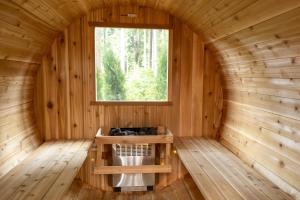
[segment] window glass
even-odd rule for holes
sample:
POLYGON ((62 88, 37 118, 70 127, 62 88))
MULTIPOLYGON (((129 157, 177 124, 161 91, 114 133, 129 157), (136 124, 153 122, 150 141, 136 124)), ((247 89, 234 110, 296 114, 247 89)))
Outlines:
POLYGON ((147 29, 125 28, 105 28, 95 27, 95 56, 96 78, 96 101, 168 101, 168 64, 169 30, 161 29, 147 29))

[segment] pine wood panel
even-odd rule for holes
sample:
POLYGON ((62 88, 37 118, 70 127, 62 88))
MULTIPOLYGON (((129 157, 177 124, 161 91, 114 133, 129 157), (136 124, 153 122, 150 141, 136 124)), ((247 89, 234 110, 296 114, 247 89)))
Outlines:
POLYGON ((70 189, 67 193, 63 198, 63 200, 67 200, 72 199, 72 200, 83 199, 91 200, 98 199, 108 200, 113 199, 151 199, 155 200, 164 199, 169 199, 171 198, 175 200, 179 200, 183 199, 190 200, 202 200, 204 199, 197 187, 193 181, 190 176, 185 176, 184 178, 179 180, 175 182, 171 185, 159 191, 149 192, 130 192, 124 193, 126 192, 119 193, 102 191, 98 189, 83 183, 79 180, 75 180, 72 184, 70 189))
POLYGON ((60 199, 71 184, 81 166, 86 158, 88 150, 92 143, 91 140, 76 140, 71 141, 65 141, 47 142, 43 144, 26 159, 2 178, 0 181, 2 198, 7 199, 60 199))
POLYGON ((29 63, 0 60, 0 149, 1 147, 0 156, 0 177, 1 177, 27 157, 40 143, 39 135, 40 135, 36 121, 35 116, 33 100, 34 100, 35 78, 36 71, 40 65, 29 63))
POLYGON ((217 142, 212 140, 207 140, 193 137, 191 138, 178 138, 175 144, 179 155, 191 175, 202 193, 206 199, 270 199, 292 199, 292 197, 283 192, 272 183, 263 177, 246 165, 229 151, 217 142))
MULTIPOLYGON (((224 100, 225 106, 221 132, 221 142, 228 148, 249 164, 262 173, 295 198, 299 198, 299 167, 300 160, 299 153, 299 135, 300 131, 299 126, 300 122, 299 113, 299 88, 298 84, 299 78, 299 38, 300 28, 298 24, 300 14, 299 5, 293 5, 292 9, 286 10, 278 15, 258 23, 258 21, 249 27, 235 32, 231 34, 207 44, 213 54, 219 61, 222 72, 224 76, 224 100)), ((272 9, 278 6, 269 5, 272 9)))
POLYGON ((176 16, 187 23, 191 26, 208 41, 214 41, 241 30, 261 22, 268 20, 273 17, 293 9, 299 5, 299 0, 292 0, 279 2, 275 0, 261 0, 257 1, 251 0, 240 1, 236 0, 226 0, 222 1, 214 0, 209 1, 207 0, 197 2, 180 0, 175 2, 171 0, 161 1, 154 0, 138 1, 117 0, 109 1, 104 0, 94 1, 77 1, 63 2, 56 0, 30 0, 26 1, 18 0, 1 1, 1 19, 0 23, 6 28, 1 31, 1 45, 6 48, 1 48, 0 55, 2 59, 14 59, 30 61, 41 62, 41 57, 49 47, 52 39, 75 19, 85 14, 90 10, 101 7, 110 7, 116 5, 127 5, 128 7, 115 8, 114 10, 108 9, 103 10, 102 14, 93 15, 104 20, 119 21, 125 23, 139 21, 154 22, 161 21, 160 12, 158 12, 150 18, 146 14, 152 9, 144 9, 143 6, 167 11, 176 16), (130 19, 123 16, 110 18, 110 17, 103 18, 100 16, 109 16, 110 12, 125 13, 142 13, 144 17, 137 19, 130 19), (139 5, 133 8, 129 6, 134 4, 139 5))
MULTIPOLYGON (((225 77, 223 83, 227 89, 225 94, 233 100, 226 100, 227 112, 232 112, 243 107, 253 111, 246 118, 274 132, 282 134, 296 142, 299 134, 298 106, 299 94, 297 83, 300 76, 299 69, 299 0, 284 1, 272 0, 210 0, 194 1, 179 0, 175 2, 171 0, 160 1, 154 0, 137 1, 119 0, 105 1, 107 0, 75 1, 62 2, 57 0, 40 0, 34 1, 10 0, 0 2, 0 23, 1 27, 0 54, 1 59, 42 63, 41 57, 52 44, 52 40, 57 33, 62 30, 76 18, 87 13, 90 9, 115 5, 137 5, 160 9, 167 11, 186 23, 203 38, 207 44, 204 48, 209 48, 213 58, 218 58, 220 62, 219 72, 225 77), (249 92, 250 99, 246 99, 249 92), (275 108, 273 113, 273 103, 275 108)), ((212 112, 202 111, 203 123, 196 123, 200 114, 188 114, 180 112, 186 104, 182 103, 179 90, 173 90, 173 109, 152 107, 130 106, 122 108, 99 107, 90 110, 89 97, 93 95, 94 87, 88 80, 93 76, 93 72, 89 70, 93 59, 90 40, 92 34, 87 25, 87 20, 82 20, 82 35, 86 38, 82 42, 82 65, 87 66, 87 70, 82 71, 83 96, 82 117, 76 116, 71 118, 70 91, 69 70, 64 70, 69 67, 69 36, 67 28, 62 37, 65 42, 63 47, 57 47, 67 54, 58 59, 57 66, 65 64, 66 67, 58 68, 60 74, 65 71, 60 77, 63 87, 59 87, 53 82, 59 94, 53 103, 54 107, 59 110, 59 114, 45 109, 45 105, 49 102, 48 93, 44 93, 44 97, 36 96, 37 102, 35 107, 39 117, 44 115, 42 122, 37 123, 45 133, 45 138, 59 137, 61 132, 67 133, 63 137, 72 138, 71 129, 76 129, 83 129, 84 134, 91 135, 98 129, 93 124, 108 126, 128 123, 149 125, 145 121, 152 120, 151 124, 161 124, 165 123, 175 132, 189 126, 180 124, 186 118, 192 120, 191 124, 192 130, 201 126, 206 130, 210 127, 217 127, 219 117, 212 117, 207 115, 215 112, 214 116, 219 116, 220 109, 216 109, 212 112), (122 111, 122 117, 129 111, 135 113, 145 109, 143 115, 137 115, 124 122, 116 117, 116 113, 122 111), (155 114, 163 116, 160 120, 154 119, 155 114), (59 132, 48 132, 53 129, 49 125, 53 126, 59 132), (86 123, 77 122, 82 118, 86 123), (80 125, 75 128, 73 122, 80 125), (103 115, 109 116, 104 120, 103 115)), ((125 8, 105 9, 100 12, 95 11, 92 17, 104 21, 111 21, 129 23, 140 23, 146 20, 156 23, 162 19, 160 12, 150 17, 144 9, 137 6, 133 8, 125 8), (136 19, 129 19, 112 13, 140 12, 144 17, 136 19)), ((203 71, 204 81, 193 85, 185 79, 182 81, 192 87, 192 97, 196 97, 203 104, 204 108, 221 107, 222 103, 216 101, 221 96, 222 91, 211 93, 212 83, 220 84, 216 77, 205 78, 205 73, 213 70, 207 68, 203 71), (211 84, 202 91, 197 87, 202 84, 206 87, 207 81, 211 84), (215 101, 213 106, 205 104, 205 98, 211 102, 215 101), (196 95, 198 90, 204 94, 203 99, 196 95)), ((187 48, 193 49, 193 54, 197 55, 197 48, 191 47, 191 42, 186 42, 184 49, 180 48, 180 42, 174 44, 174 59, 172 59, 173 87, 178 88, 185 88, 181 83, 181 63, 191 64, 191 61, 181 61, 181 53, 187 48)), ((37 92, 45 91, 49 86, 43 88, 43 72, 38 72, 37 83, 37 92)), ((174 41, 180 41, 183 37, 180 31, 182 27, 178 24, 175 28, 174 41)), ((233 143, 226 142, 226 146, 235 152, 233 143)), ((269 165, 262 165, 268 173, 277 173, 268 170, 269 165)), ((200 107, 192 101, 193 106, 186 106, 194 110, 194 104, 200 111, 200 107)), ((205 50, 198 58, 211 54, 205 50)), ((52 63, 43 59, 44 66, 52 63)), ((197 65, 197 60, 193 55, 193 64, 197 65)), ((212 63, 206 60, 204 66, 208 66, 212 63)), ((204 130, 200 135, 211 134, 204 130)), ((202 72, 198 70, 197 76, 201 77, 202 72)), ((82 101, 75 98, 71 102, 82 101)), ((275 175, 273 180, 281 179, 275 175)), ((191 74, 188 69, 184 74, 191 74)), ((20 71, 12 68, 12 72, 20 71)), ((240 156, 244 161, 248 158, 240 156)), ((4 99, 4 103, 10 100, 4 99)), ((216 135, 214 130, 212 135, 216 135)))
POLYGON ((45 23, 30 14, 9 1, 1 1, 0 5, 1 11, 1 18, 0 23, 2 28, 1 31, 1 38, 0 42, 1 46, 0 55, 1 59, 23 61, 37 62, 41 62, 41 58, 48 48, 51 43, 51 39, 54 37, 55 31, 45 23))
MULTIPOLYGON (((222 112, 222 92, 220 80, 220 73, 216 70, 217 64, 205 59, 213 59, 205 49, 201 38, 187 26, 177 19, 163 12, 136 6, 117 7, 96 10, 72 23, 65 31, 56 38, 49 53, 43 57, 42 68, 43 73, 38 73, 38 79, 43 81, 38 87, 42 88, 43 96, 37 99, 42 106, 43 121, 41 125, 45 131, 43 135, 46 140, 66 138, 93 138, 100 127, 107 133, 110 127, 166 126, 177 136, 202 136, 204 132, 206 137, 216 137, 216 132, 219 125, 222 112), (93 27, 89 26, 89 22, 103 22, 110 23, 124 23, 154 25, 172 25, 170 47, 171 98, 172 103, 163 105, 155 104, 122 104, 118 105, 112 104, 98 104, 92 103, 95 99, 95 89, 93 27), (138 17, 132 19, 122 15, 137 11, 138 17), (207 122, 202 119, 205 110, 207 122), (217 108, 213 113, 207 110, 217 108), (204 90, 207 94, 203 96, 204 90)), ((168 178, 169 182, 185 172, 176 161, 176 157, 173 165, 177 167, 168 178)), ((88 181, 96 177, 83 177, 88 181)))

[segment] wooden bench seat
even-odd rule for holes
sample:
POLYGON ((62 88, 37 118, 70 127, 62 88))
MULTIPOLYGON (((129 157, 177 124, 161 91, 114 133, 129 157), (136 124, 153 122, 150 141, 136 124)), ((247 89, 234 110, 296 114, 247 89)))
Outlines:
POLYGON ((264 199, 293 199, 289 195, 285 193, 272 183, 242 162, 241 160, 219 143, 217 141, 198 138, 177 138, 175 141, 175 145, 179 156, 184 165, 194 180, 204 197, 211 200, 226 199, 230 200, 239 199, 247 199, 251 200, 264 199))
POLYGON ((88 150, 92 143, 91 140, 67 140, 63 141, 56 141, 43 143, 40 147, 35 150, 32 154, 13 169, 10 172, 0 179, 0 199, 60 199, 69 188, 87 156, 88 150))

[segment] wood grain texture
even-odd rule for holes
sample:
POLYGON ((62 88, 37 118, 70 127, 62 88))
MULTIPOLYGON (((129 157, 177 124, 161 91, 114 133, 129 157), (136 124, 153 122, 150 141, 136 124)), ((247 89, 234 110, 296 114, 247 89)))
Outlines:
MULTIPOLYGON (((224 92, 214 85, 219 84, 224 86, 226 110, 223 117, 223 126, 238 136, 249 136, 247 129, 251 129, 251 139, 260 147, 288 159, 293 163, 299 163, 297 156, 299 152, 299 93, 298 80, 300 76, 299 37, 299 11, 300 1, 296 0, 281 1, 275 0, 204 0, 200 1, 186 0, 146 0, 142 1, 114 0, 109 1, 105 0, 77 1, 62 2, 58 0, 10 0, 0 2, 0 37, 0 58, 6 60, 28 61, 51 66, 48 60, 56 54, 63 55, 54 51, 50 57, 41 59, 42 55, 54 44, 51 40, 61 31, 65 32, 61 35, 64 45, 60 47, 56 41, 59 50, 66 53, 56 61, 63 65, 60 78, 63 87, 58 87, 56 81, 52 83, 59 95, 54 95, 53 110, 58 109, 60 114, 45 109, 45 105, 52 99, 48 97, 54 89, 46 93, 47 86, 42 82, 44 73, 38 72, 37 80, 44 88, 37 91, 44 91, 44 97, 37 97, 41 103, 37 105, 39 116, 43 116, 41 125, 45 138, 60 137, 82 137, 77 134, 83 134, 87 137, 91 136, 99 127, 139 125, 167 125, 175 134, 198 134, 203 136, 218 135, 217 130, 222 102, 218 100, 224 92), (91 107, 89 98, 93 96, 94 84, 88 81, 93 77, 92 66, 93 56, 91 39, 93 35, 87 24, 90 19, 100 22, 147 23, 169 22, 168 18, 163 18, 159 10, 149 18, 151 8, 166 11, 177 18, 172 23, 174 30, 174 38, 172 63, 173 101, 172 110, 168 107, 144 106, 101 106, 91 107), (98 7, 109 7, 117 5, 125 5, 120 8, 106 8, 80 21, 81 33, 85 39, 81 41, 83 51, 80 56, 85 70, 72 68, 73 72, 69 70, 71 55, 76 55, 71 48, 75 48, 70 39, 76 39, 76 33, 69 34, 69 29, 64 29, 75 19, 98 7), (82 81, 82 100, 76 96, 71 99, 69 92, 82 81), (71 116, 71 102, 81 103, 79 115, 71 116), (130 19, 119 14, 136 13, 144 17, 130 19), (215 65, 211 59, 196 59, 198 54, 200 58, 218 58, 219 64, 213 69, 207 66, 215 65), (203 50, 194 45, 199 35, 202 41, 203 50), (193 67, 186 69, 181 65, 196 66, 204 62, 204 68, 193 67), (203 76, 203 80, 193 84, 188 81, 203 76), (175 24, 178 18, 191 28, 187 28, 180 23, 175 24), (208 76, 204 75, 218 71, 222 75, 208 76), (76 72, 82 72, 81 76, 74 80, 76 72), (126 112, 135 113, 127 119, 126 112), (194 113, 190 111, 197 109, 203 112, 194 113), (181 97, 183 93, 188 93, 189 97, 181 97), (195 133, 202 126, 204 131, 195 133), (182 55, 187 58, 192 60, 182 60, 182 55), (184 133, 180 130, 191 128, 184 133), (203 107, 199 106, 197 102, 202 102, 203 107), (193 57, 185 51, 192 52, 193 57), (204 89, 198 88, 202 83, 204 89), (204 118, 199 123, 199 118, 204 118), (59 130, 53 132, 48 130, 59 130)), ((257 160, 254 152, 246 152, 230 138, 228 133, 221 129, 221 142, 246 161, 252 160, 251 164, 280 185, 289 185, 286 190, 296 195, 299 188, 297 176, 287 176, 286 166, 280 169, 280 173, 271 165, 257 160)), ((278 161, 275 166, 282 165, 278 157, 273 157, 278 161)), ((24 95, 27 100, 31 93, 27 91, 24 95)), ((44 72, 50 73, 52 68, 44 72)), ((15 96, 19 95, 8 93, 15 96)))
POLYGON ((247 199, 251 200, 256 199, 292 199, 292 197, 282 191, 272 183, 249 167, 223 146, 214 140, 207 140, 199 138, 192 137, 188 138, 178 138, 175 143, 176 148, 180 158, 183 162, 189 172, 205 198, 213 200, 216 199, 247 199))
MULTIPOLYGON (((91 11, 88 15, 76 20, 56 38, 52 45, 51 51, 43 57, 42 67, 39 79, 44 80, 42 84, 43 90, 43 117, 45 130, 44 139, 87 138, 94 138, 98 129, 102 128, 106 134, 111 127, 163 126, 170 129, 174 135, 183 136, 202 136, 216 138, 222 112, 222 93, 219 70, 215 69, 219 66, 213 61, 209 61, 205 59, 212 59, 210 52, 206 51, 202 40, 197 34, 179 20, 163 12, 137 6, 114 7, 91 11), (94 104, 95 99, 94 34, 94 28, 88 23, 95 22, 136 24, 168 26, 172 25, 170 46, 171 48, 170 59, 171 103, 163 104, 110 104, 94 104), (131 19, 122 14, 133 12, 138 13, 138 17, 131 19), (207 109, 216 110, 211 112, 207 109)), ((186 171, 177 169, 167 179, 174 180, 181 175, 186 171)), ((175 162, 171 164, 180 169, 180 164, 175 162)))
POLYGON ((142 166, 98 166, 94 168, 94 173, 97 174, 125 174, 144 173, 171 173, 172 170, 170 165, 146 165, 142 166))
POLYGON ((300 10, 298 5, 293 5, 290 10, 262 21, 253 21, 253 25, 207 44, 213 55, 218 59, 224 80, 224 112, 221 131, 221 143, 223 144, 242 159, 273 181, 285 191, 290 193, 295 198, 300 198, 300 176, 299 172, 300 166, 300 152, 299 135, 300 131, 299 94, 299 52, 300 48, 298 43, 300 31, 298 23, 300 16, 300 10))
POLYGON ((43 143, 42 145, 16 167, 7 174, 0 180, 1 190, 1 199, 60 199, 69 188, 81 166, 86 158, 88 150, 92 144, 92 140, 64 141, 55 141, 43 143))
POLYGON ((189 200, 204 200, 204 199, 197 187, 193 181, 190 176, 185 176, 185 177, 175 182, 171 185, 161 190, 152 192, 124 192, 120 193, 103 191, 83 183, 79 180, 75 180, 71 186, 70 189, 62 199, 65 200, 77 200, 81 199, 92 200, 101 200, 99 199, 106 200, 117 199, 121 200, 130 199, 147 199, 158 200, 169 199, 180 200, 184 199, 189 200))
POLYGON ((0 156, 0 178, 17 165, 23 160, 36 148, 40 145, 40 132, 36 122, 33 99, 34 101, 34 93, 36 81, 35 75, 39 65, 36 64, 13 61, 0 60, 0 149, 1 147, 0 156))

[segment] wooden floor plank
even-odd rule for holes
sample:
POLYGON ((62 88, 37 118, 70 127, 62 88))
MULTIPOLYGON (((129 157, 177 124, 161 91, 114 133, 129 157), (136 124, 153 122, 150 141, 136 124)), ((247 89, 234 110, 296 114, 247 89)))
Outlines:
POLYGON ((142 192, 123 192, 119 193, 113 192, 108 192, 102 191, 98 189, 83 183, 77 179, 73 182, 68 192, 64 196, 61 200, 203 200, 202 196, 200 192, 190 176, 189 175, 185 177, 176 181, 172 184, 158 191, 142 192), (193 196, 189 195, 191 190, 193 190, 193 196), (189 182, 188 186, 185 185, 185 182, 189 182), (202 197, 200 198, 193 198, 195 197, 202 197))

